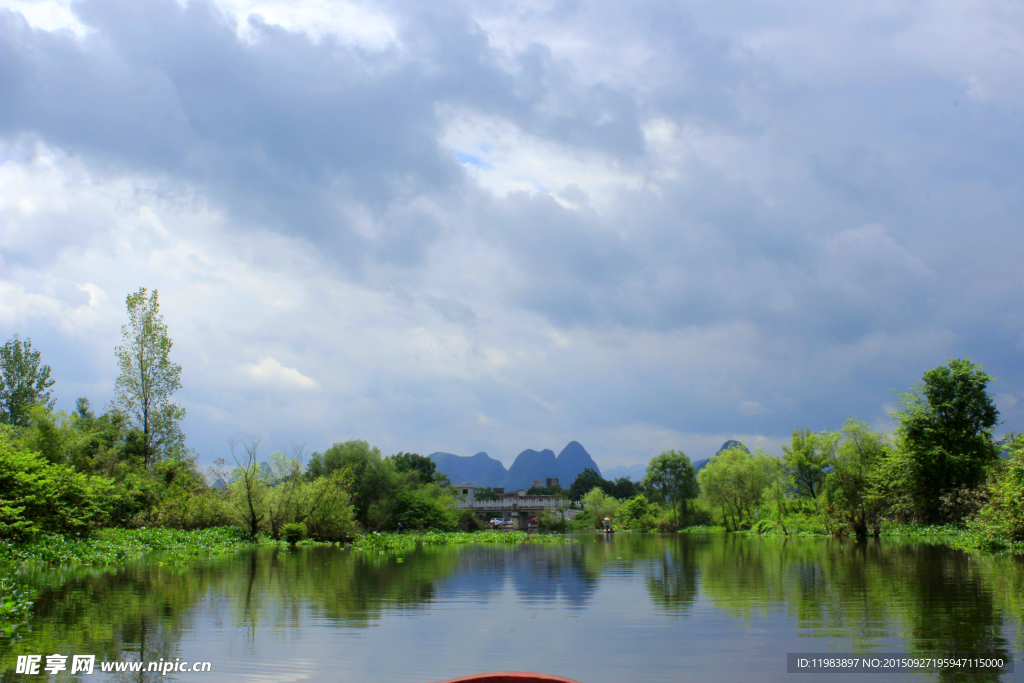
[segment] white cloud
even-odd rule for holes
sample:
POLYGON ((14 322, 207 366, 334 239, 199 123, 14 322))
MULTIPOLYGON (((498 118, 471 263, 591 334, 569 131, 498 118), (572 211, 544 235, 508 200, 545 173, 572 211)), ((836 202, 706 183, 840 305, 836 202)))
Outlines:
POLYGON ((996 395, 996 402, 1000 405, 1004 407, 1004 409, 1013 409, 1018 403, 1018 399, 1013 394, 1007 393, 1001 393, 996 395))
POLYGON ((757 401, 744 400, 739 403, 737 411, 740 415, 752 416, 766 413, 768 410, 757 401))
MULTIPOLYGON (((124 320, 123 297, 142 286, 158 290, 183 377, 189 439, 209 458, 230 434, 255 425, 277 443, 365 438, 393 450, 489 452, 508 461, 525 447, 557 448, 576 438, 607 465, 635 463, 671 447, 705 458, 730 437, 771 448, 794 427, 838 428, 847 417, 885 420, 878 406, 947 357, 970 356, 1000 378, 1000 404, 1011 418, 1024 380, 1011 350, 1021 339, 1020 267, 1020 113, 1020 17, 1002 5, 876 3, 842 9, 798 3, 728 13, 711 3, 644 7, 550 2, 431 5, 436 14, 350 1, 221 0, 244 40, 235 44, 231 30, 201 32, 203 13, 172 27, 176 40, 144 45, 95 4, 96 40, 9 30, 19 106, 3 107, 0 146, 0 333, 34 338, 52 361, 63 408, 85 393, 102 406, 116 375, 111 354, 124 320), (181 64, 228 55, 197 80, 181 64), (252 14, 299 35, 253 29, 252 14), (152 93, 167 93, 154 109, 132 109, 152 93)), ((66 0, 0 0, 39 29, 85 31, 66 0)), ((141 3, 134 19, 145 23, 154 4, 141 3)))
POLYGON ((318 388, 317 382, 311 378, 304 375, 295 368, 285 367, 277 360, 268 356, 256 363, 243 366, 243 371, 251 378, 261 383, 278 388, 294 388, 306 390, 314 390, 318 388))

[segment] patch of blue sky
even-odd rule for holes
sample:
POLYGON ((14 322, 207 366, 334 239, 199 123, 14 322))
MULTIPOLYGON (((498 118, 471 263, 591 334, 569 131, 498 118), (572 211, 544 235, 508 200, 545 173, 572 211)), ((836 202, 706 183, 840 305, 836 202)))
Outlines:
POLYGON ((456 156, 461 163, 473 165, 483 169, 493 169, 494 167, 489 163, 474 155, 462 152, 456 151, 456 156))

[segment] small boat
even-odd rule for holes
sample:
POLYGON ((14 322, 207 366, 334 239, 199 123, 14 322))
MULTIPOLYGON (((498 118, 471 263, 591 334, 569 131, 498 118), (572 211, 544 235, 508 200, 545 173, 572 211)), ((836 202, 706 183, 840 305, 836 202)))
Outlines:
POLYGON ((448 680, 441 683, 580 683, 577 681, 561 677, 539 673, 516 671, 503 671, 477 674, 448 680))

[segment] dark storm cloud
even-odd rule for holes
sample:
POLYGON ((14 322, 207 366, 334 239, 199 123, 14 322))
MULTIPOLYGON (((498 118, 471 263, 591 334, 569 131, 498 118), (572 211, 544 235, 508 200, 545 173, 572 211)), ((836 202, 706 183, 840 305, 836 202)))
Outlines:
MULTIPOLYGON (((0 11, 0 135, 9 140, 36 136, 105 170, 163 175, 195 185, 239 230, 271 230, 311 241, 331 271, 424 303, 449 323, 473 330, 506 313, 536 313, 561 331, 625 336, 622 356, 568 352, 562 372, 538 372, 518 394, 499 382, 459 380, 452 392, 480 395, 484 412, 539 422, 552 411, 524 394, 564 401, 574 424, 655 423, 683 431, 785 431, 799 425, 837 427, 845 416, 870 417, 929 368, 960 355, 983 362, 1011 394, 1024 389, 1018 358, 1024 345, 1019 313, 1024 302, 1019 254, 1024 252, 1024 107, 1009 89, 1018 56, 974 67, 961 65, 986 45, 936 43, 920 28, 934 20, 913 3, 837 19, 809 5, 633 4, 557 2, 547 9, 513 3, 395 2, 385 6, 397 36, 395 44, 371 50, 328 35, 319 41, 252 18, 247 39, 209 2, 86 0, 73 8, 92 32, 83 37, 32 29, 15 13, 0 11), (628 176, 634 184, 600 191, 576 178, 538 192, 490 192, 472 178, 502 171, 481 149, 450 150, 441 142, 454 111, 508 123, 551 155, 587 159, 596 174, 628 176), (484 244, 509 271, 482 283, 472 307, 460 292, 414 290, 447 274, 429 273, 431 250, 446 241, 484 244), (749 335, 732 345, 711 340, 675 374, 628 356, 630 335, 658 337, 666 345, 688 334, 719 329, 749 335), (686 364, 717 368, 707 386, 679 386, 686 364), (665 144, 644 131, 654 121, 671 132, 665 144), (499 44, 502 30, 514 34, 510 48, 499 44), (611 371, 598 366, 607 358, 624 365, 611 371)), ((432 421, 417 411, 445 394, 431 379, 393 393, 413 397, 394 409, 422 429, 432 421)), ((27 243, 4 251, 6 266, 38 266, 43 251, 27 243)), ((434 420, 439 434, 478 405, 469 400, 434 420)), ((376 388, 372 400, 400 405, 385 388, 376 388)))
POLYGON ((353 200, 384 216, 390 204, 445 190, 462 179, 458 163, 438 145, 437 104, 460 104, 509 116, 527 129, 568 143, 636 156, 643 148, 635 101, 605 85, 579 89, 569 109, 546 106, 567 80, 539 45, 520 58, 518 74, 497 68, 486 37, 462 10, 442 5, 403 16, 400 35, 407 54, 396 47, 377 52, 341 44, 330 37, 315 45, 307 37, 252 19, 253 44, 243 43, 218 9, 207 2, 191 2, 185 8, 172 0, 139 3, 114 0, 88 0, 73 6, 82 21, 94 32, 85 38, 30 29, 15 13, 2 13, 3 52, 0 86, 7 95, 0 122, 4 135, 37 134, 50 143, 131 169, 170 174, 197 183, 229 206, 238 218, 338 247, 339 253, 376 253, 386 260, 417 262, 393 243, 404 242, 413 253, 432 240, 420 221, 399 222, 378 248, 354 232, 339 204, 353 200))

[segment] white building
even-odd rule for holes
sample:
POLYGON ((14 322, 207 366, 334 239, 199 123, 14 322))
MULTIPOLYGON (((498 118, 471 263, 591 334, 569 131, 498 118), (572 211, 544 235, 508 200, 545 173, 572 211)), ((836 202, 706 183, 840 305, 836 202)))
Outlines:
POLYGON ((470 502, 475 501, 475 494, 477 487, 471 483, 458 483, 451 486, 458 491, 463 496, 465 501, 470 502))

